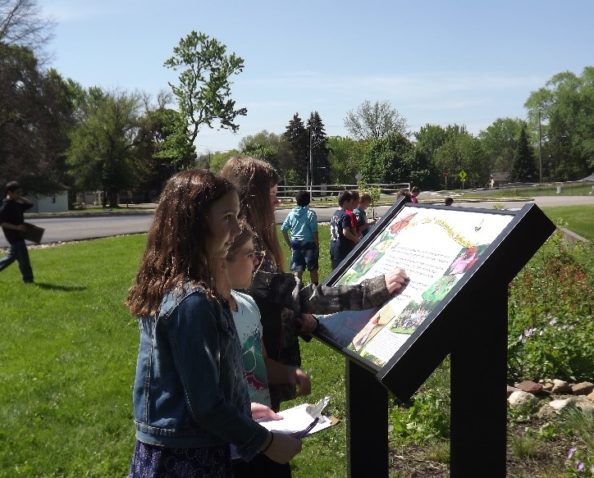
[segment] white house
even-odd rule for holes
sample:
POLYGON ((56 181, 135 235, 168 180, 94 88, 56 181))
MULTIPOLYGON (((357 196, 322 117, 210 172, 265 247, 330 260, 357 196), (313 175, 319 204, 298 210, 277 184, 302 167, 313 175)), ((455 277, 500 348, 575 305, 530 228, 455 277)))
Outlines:
POLYGON ((68 211, 68 195, 67 191, 61 191, 54 194, 47 195, 35 194, 28 196, 34 206, 26 212, 61 212, 68 211))

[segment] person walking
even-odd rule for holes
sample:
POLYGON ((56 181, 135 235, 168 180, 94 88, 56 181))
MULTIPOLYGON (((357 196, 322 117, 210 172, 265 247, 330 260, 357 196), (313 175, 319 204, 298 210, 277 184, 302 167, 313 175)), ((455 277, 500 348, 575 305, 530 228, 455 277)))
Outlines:
POLYGON ((281 230, 285 241, 292 251, 291 264, 291 269, 301 281, 305 269, 306 267, 310 274, 311 283, 318 284, 319 280, 318 274, 319 248, 318 225, 316 213, 308 207, 310 203, 311 199, 310 193, 306 191, 300 191, 296 196, 297 206, 290 211, 282 225, 281 230))
POLYGON ((29 256, 23 233, 26 229, 24 222, 24 212, 34 206, 29 200, 22 195, 22 189, 17 181, 11 181, 6 186, 6 197, 3 201, 0 211, 0 223, 7 241, 10 245, 8 253, 4 258, 0 259, 0 271, 1 271, 17 260, 22 277, 24 283, 33 283, 34 279, 29 256))

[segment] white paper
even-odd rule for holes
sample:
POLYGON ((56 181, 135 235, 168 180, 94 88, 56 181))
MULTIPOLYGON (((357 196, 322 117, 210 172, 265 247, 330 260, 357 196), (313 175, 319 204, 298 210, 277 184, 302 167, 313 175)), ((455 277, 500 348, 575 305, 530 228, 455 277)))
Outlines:
MULTIPOLYGON (((277 413, 283 417, 283 420, 258 421, 261 425, 270 431, 288 434, 300 432, 304 430, 313 422, 314 418, 306 412, 307 404, 302 404, 279 412, 277 413)), ((319 420, 315 427, 307 433, 307 436, 329 427, 332 425, 332 422, 327 416, 321 415, 319 420)))

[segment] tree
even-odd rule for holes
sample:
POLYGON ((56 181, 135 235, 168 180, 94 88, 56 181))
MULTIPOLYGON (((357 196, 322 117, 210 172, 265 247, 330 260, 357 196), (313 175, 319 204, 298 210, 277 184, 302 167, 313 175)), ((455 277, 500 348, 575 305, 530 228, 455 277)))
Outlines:
POLYGON ((585 67, 580 77, 569 71, 556 74, 547 82, 546 86, 532 93, 524 105, 528 109, 529 129, 534 143, 540 137, 542 145, 543 175, 550 180, 571 180, 580 179, 594 171, 594 67, 585 67))
POLYGON ((355 111, 349 111, 344 121, 345 128, 357 139, 364 140, 375 140, 384 138, 390 133, 398 133, 405 136, 407 135, 407 127, 405 118, 400 115, 396 109, 391 106, 390 102, 386 101, 372 103, 366 99, 355 111))
POLYGON ((329 152, 330 174, 332 183, 353 184, 356 182, 356 177, 362 170, 364 162, 364 158, 370 146, 370 141, 357 140, 347 137, 334 136, 328 138, 327 145, 329 152))
POLYGON ((328 160, 329 152, 326 145, 327 139, 323 123, 320 116, 316 110, 310 114, 307 124, 307 129, 309 133, 309 146, 311 150, 310 178, 312 183, 317 185, 321 184, 328 183, 330 178, 330 165, 328 160))
POLYGON ((293 176, 296 184, 305 184, 309 165, 309 133, 298 113, 295 113, 289 123, 284 133, 284 137, 288 143, 294 159, 294 169, 292 174, 287 170, 284 174, 293 176))
POLYGON ((294 157, 289 143, 284 135, 278 135, 264 130, 256 134, 244 137, 240 142, 238 148, 244 154, 266 160, 272 164, 282 176, 285 176, 285 171, 292 169, 294 166, 294 157))
POLYGON ((107 93, 98 88, 90 88, 85 94, 80 106, 81 122, 72 130, 70 147, 68 153, 68 162, 75 187, 83 190, 94 189, 103 191, 103 206, 118 207, 118 194, 121 190, 130 188, 138 184, 138 173, 135 160, 134 139, 137 135, 138 115, 140 100, 138 95, 117 92, 107 93))
POLYGON ((68 131, 73 122, 73 83, 63 80, 55 70, 42 71, 34 54, 28 47, 0 43, 0 176, 3 180, 18 179, 26 189, 37 192, 50 193, 62 188, 65 179, 64 154, 68 146, 68 131))
POLYGON ((236 109, 235 101, 231 99, 231 86, 230 77, 243 71, 244 65, 243 59, 233 53, 227 55, 225 45, 201 32, 193 31, 182 39, 173 51, 174 55, 165 61, 163 65, 176 71, 181 70, 179 77, 179 85, 169 83, 173 93, 177 99, 180 113, 185 120, 180 132, 187 137, 190 144, 194 144, 200 127, 205 125, 212 129, 214 122, 218 120, 221 129, 230 129, 235 132, 240 127, 234 122, 237 116, 244 116, 248 113, 246 108, 236 109))
POLYGON ((47 43, 52 36, 53 22, 40 16, 38 10, 35 0, 0 0, 0 43, 7 45, 11 45, 24 47, 39 54, 41 50, 47 43))
POLYGON ((410 178, 410 169, 408 166, 407 161, 413 150, 411 142, 403 135, 394 131, 383 138, 373 141, 366 156, 362 171, 362 175, 365 182, 370 183, 394 183, 406 181, 410 178))
POLYGON ((449 125, 446 129, 447 139, 439 149, 435 152, 435 165, 438 171, 442 172, 447 171, 452 181, 447 185, 451 186, 458 182, 458 185, 463 186, 458 173, 462 171, 466 171, 466 178, 463 183, 469 183, 471 187, 483 186, 487 184, 490 173, 487 160, 482 147, 481 141, 469 134, 464 126, 454 125, 449 125))
POLYGON ((137 165, 140 173, 138 189, 144 193, 147 203, 159 194, 165 182, 175 173, 181 170, 186 169, 194 165, 196 161, 196 151, 185 135, 179 135, 179 125, 183 120, 178 112, 165 106, 167 104, 161 104, 155 108, 150 108, 138 119, 138 127, 134 141, 137 165))
POLYGON ((532 149, 529 144, 525 125, 521 129, 514 158, 511 177, 512 181, 519 182, 530 182, 535 181, 538 177, 536 170, 534 156, 532 149))
POLYGON ((478 134, 486 155, 489 167, 490 173, 497 172, 510 172, 512 168, 514 155, 517 148, 517 143, 523 123, 520 119, 504 118, 498 118, 489 126, 478 134))

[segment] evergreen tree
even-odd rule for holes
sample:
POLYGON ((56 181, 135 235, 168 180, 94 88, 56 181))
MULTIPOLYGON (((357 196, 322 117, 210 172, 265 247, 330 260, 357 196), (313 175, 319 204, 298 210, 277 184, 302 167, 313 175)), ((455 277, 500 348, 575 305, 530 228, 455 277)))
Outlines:
MULTIPOLYGON (((301 184, 305 184, 309 161, 309 136, 308 131, 305 127, 298 113, 295 113, 288 125, 284 134, 294 158, 295 162, 294 167, 293 176, 297 183, 301 184)), ((291 175, 289 171, 284 171, 285 175, 291 175)))
POLYGON ((528 142, 525 125, 523 125, 520 134, 516 151, 514 158, 511 177, 512 181, 521 182, 529 182, 536 181, 538 177, 533 151, 528 142))
POLYGON ((327 143, 328 139, 325 132, 323 123, 320 116, 316 110, 310 114, 310 117, 307 123, 307 127, 311 135, 310 141, 311 149, 311 163, 313 179, 313 184, 317 185, 329 182, 330 174, 329 151, 327 147, 327 143))

